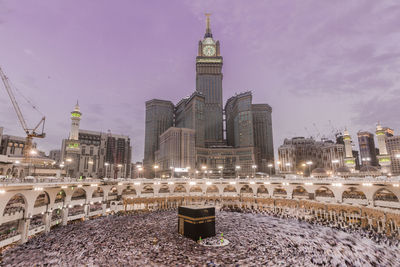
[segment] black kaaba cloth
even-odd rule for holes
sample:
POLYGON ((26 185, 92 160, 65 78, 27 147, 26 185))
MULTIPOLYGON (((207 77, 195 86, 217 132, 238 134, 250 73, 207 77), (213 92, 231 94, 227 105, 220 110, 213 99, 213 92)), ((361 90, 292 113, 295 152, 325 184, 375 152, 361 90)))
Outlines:
POLYGON ((215 236, 215 207, 205 206, 182 206, 178 208, 178 233, 183 235, 196 241, 200 238, 204 238, 208 237, 215 236))

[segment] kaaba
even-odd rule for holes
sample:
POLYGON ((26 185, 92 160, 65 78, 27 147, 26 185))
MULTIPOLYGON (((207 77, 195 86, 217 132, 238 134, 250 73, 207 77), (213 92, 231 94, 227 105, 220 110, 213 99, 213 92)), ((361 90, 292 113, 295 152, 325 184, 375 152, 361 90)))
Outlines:
POLYGON ((205 238, 215 236, 215 207, 205 206, 182 206, 178 208, 178 233, 195 241, 199 240, 200 237, 205 238))

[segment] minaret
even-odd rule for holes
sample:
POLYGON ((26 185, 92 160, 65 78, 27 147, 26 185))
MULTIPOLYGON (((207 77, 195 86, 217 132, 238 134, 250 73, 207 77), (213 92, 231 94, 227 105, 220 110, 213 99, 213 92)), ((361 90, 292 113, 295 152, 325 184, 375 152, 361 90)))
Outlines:
POLYGON ((391 162, 390 155, 389 156, 387 152, 386 141, 386 135, 385 131, 380 124, 381 123, 378 123, 376 129, 376 133, 379 151, 379 155, 377 156, 382 173, 386 174, 390 173, 391 166, 391 162))
POLYGON ((346 131, 345 129, 343 137, 345 148, 345 160, 344 158, 345 166, 347 167, 353 172, 355 168, 355 159, 353 156, 352 152, 351 137, 349 133, 346 128, 346 131))
POLYGON ((74 108, 74 109, 71 113, 71 127, 70 131, 69 140, 79 140, 79 129, 82 112, 81 114, 79 106, 78 101, 77 102, 74 108))

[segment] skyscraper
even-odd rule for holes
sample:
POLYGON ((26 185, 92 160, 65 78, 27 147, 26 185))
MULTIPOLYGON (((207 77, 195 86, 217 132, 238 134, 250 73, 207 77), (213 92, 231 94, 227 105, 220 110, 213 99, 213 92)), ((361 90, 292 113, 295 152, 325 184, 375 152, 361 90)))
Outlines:
POLYGON ((196 62, 196 91, 190 96, 182 99, 174 106, 170 101, 162 100, 153 100, 146 102, 146 127, 144 164, 146 177, 152 177, 155 173, 152 167, 157 167, 157 173, 165 176, 174 175, 171 171, 175 168, 182 168, 184 162, 191 169, 187 172, 197 176, 201 172, 207 172, 207 176, 255 176, 257 171, 271 174, 273 158, 272 123, 271 116, 272 108, 266 104, 252 104, 252 92, 247 92, 235 95, 228 100, 225 107, 226 121, 226 139, 224 139, 224 129, 222 87, 222 60, 219 42, 214 40, 211 31, 209 14, 206 14, 206 31, 203 40, 199 41, 196 62), (195 142, 186 142, 184 151, 191 151, 186 155, 178 151, 178 147, 189 133, 189 129, 194 130, 194 134, 189 134, 194 137, 195 142), (194 169, 191 154, 195 150, 195 167, 194 169), (168 130, 171 126, 175 129, 168 130), (161 135, 163 144, 161 145, 161 135))
POLYGON ((159 138, 161 134, 165 132, 168 128, 172 127, 174 123, 174 106, 172 102, 163 100, 154 99, 146 102, 145 137, 145 144, 144 159, 143 163, 145 168, 145 174, 148 178, 152 175, 151 171, 155 162, 155 153, 159 148, 159 138))
POLYGON ((250 147, 254 146, 253 126, 252 105, 252 96, 251 92, 245 92, 232 97, 228 99, 225 107, 226 115, 227 139, 227 145, 235 147, 250 147))
POLYGON ((254 145, 258 150, 258 155, 257 160, 258 170, 266 173, 271 171, 271 164, 274 165, 273 135, 272 128, 272 109, 270 105, 266 104, 252 104, 253 125, 254 141, 254 145))
POLYGON ((199 41, 198 48, 198 55, 196 58, 196 90, 202 93, 205 97, 205 116, 207 119, 205 123, 205 141, 206 145, 211 145, 223 142, 223 108, 222 81, 223 77, 222 72, 223 59, 220 54, 220 46, 219 41, 214 41, 211 31, 209 14, 206 14, 206 31, 203 40, 199 41))
POLYGON ((381 167, 381 171, 386 174, 391 172, 391 162, 390 155, 389 155, 386 142, 388 137, 394 136, 393 135, 393 130, 387 127, 383 128, 379 123, 376 128, 376 132, 377 140, 379 151, 379 155, 377 155, 378 162, 381 167))
POLYGON ((361 162, 362 166, 377 166, 376 150, 375 147, 374 136, 372 133, 365 131, 360 131, 356 134, 358 135, 358 139, 360 151, 361 162))

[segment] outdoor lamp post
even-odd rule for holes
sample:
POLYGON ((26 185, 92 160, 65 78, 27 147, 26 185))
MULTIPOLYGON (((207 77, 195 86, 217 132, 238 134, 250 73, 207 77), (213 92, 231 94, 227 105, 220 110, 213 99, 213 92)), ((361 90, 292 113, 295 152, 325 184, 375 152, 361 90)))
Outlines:
POLYGON ((108 175, 108 168, 109 164, 107 161, 105 164, 104 162, 105 168, 105 176, 107 179, 108 175))
POLYGON ((68 177, 69 175, 69 168, 71 161, 72 163, 72 158, 67 158, 66 161, 66 166, 67 164, 66 168, 67 166, 66 170, 68 177))
POLYGON ((159 169, 159 165, 155 165, 153 167, 154 171, 154 175, 156 179, 157 171, 159 169))
POLYGON ((306 165, 308 165, 309 175, 310 177, 311 175, 311 165, 314 163, 312 161, 308 161, 307 160, 306 165))
POLYGON ((241 166, 237 165, 235 166, 236 174, 237 178, 241 178, 239 176, 239 171, 241 168, 241 166))
POLYGON ((258 165, 252 165, 253 175, 252 177, 255 177, 257 166, 258 165))
POLYGON ((290 166, 291 168, 291 163, 285 163, 286 168, 287 167, 286 169, 289 173, 291 170, 290 166))
POLYGON ((223 166, 221 165, 219 166, 218 167, 219 171, 221 175, 220 178, 223 179, 223 166))
POLYGON ((207 166, 203 165, 201 168, 203 172, 203 178, 205 178, 205 174, 207 173, 206 169, 207 171, 207 166))
POLYGON ((270 178, 272 175, 272 171, 273 163, 272 165, 271 163, 267 165, 269 169, 270 178))
POLYGON ((335 173, 336 169, 336 164, 340 163, 339 162, 339 160, 337 159, 333 159, 335 160, 332 160, 333 173, 335 173))

